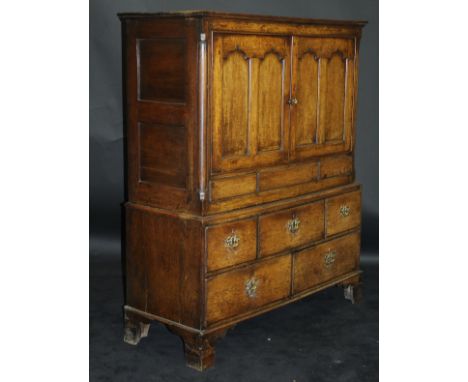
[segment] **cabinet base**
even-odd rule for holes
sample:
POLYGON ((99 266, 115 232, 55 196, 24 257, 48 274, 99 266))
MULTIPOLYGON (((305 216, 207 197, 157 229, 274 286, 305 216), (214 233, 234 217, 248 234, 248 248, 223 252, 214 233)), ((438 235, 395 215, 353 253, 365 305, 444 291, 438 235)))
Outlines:
POLYGON ((358 304, 362 298, 362 291, 361 272, 357 271, 352 274, 328 282, 287 300, 276 303, 244 316, 240 316, 223 322, 217 323, 216 327, 211 327, 205 330, 200 330, 182 325, 173 321, 138 310, 129 306, 124 306, 124 319, 125 323, 124 332, 124 341, 129 344, 133 345, 137 345, 141 339, 148 335, 150 324, 153 320, 162 323, 172 333, 180 337, 183 343, 186 362, 187 366, 199 371, 203 371, 213 366, 215 361, 215 345, 216 341, 224 337, 227 331, 235 326, 235 324, 257 315, 261 314, 300 299, 317 292, 335 285, 343 287, 344 291, 344 297, 349 300, 354 304, 358 304))
POLYGON ((125 311, 124 316, 124 342, 125 342, 131 345, 136 345, 140 342, 141 338, 147 337, 148 335, 150 325, 150 321, 138 316, 125 311))
POLYGON ((353 304, 361 304, 363 295, 362 290, 362 279, 360 275, 352 279, 347 280, 341 284, 343 286, 344 294, 344 298, 348 300, 353 304))
POLYGON ((182 339, 184 345, 184 349, 186 364, 189 367, 199 371, 203 371, 213 366, 214 366, 215 356, 215 342, 219 339, 224 337, 228 329, 226 328, 204 335, 187 331, 179 327, 172 326, 166 324, 168 330, 177 335, 182 339))

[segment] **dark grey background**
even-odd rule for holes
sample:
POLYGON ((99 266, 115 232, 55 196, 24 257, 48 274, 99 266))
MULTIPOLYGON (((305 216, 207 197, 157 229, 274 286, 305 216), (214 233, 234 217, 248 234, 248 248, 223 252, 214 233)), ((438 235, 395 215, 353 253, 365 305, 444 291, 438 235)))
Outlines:
POLYGON ((122 76, 121 69, 121 46, 120 21, 115 14, 128 11, 150 12, 201 9, 288 16, 333 19, 351 19, 366 20, 370 23, 364 29, 361 45, 359 90, 358 99, 356 160, 357 180, 363 184, 363 215, 362 244, 364 252, 377 253, 378 249, 378 29, 378 0, 299 0, 291 1, 279 0, 257 1, 249 0, 193 1, 171 0, 92 0, 90 4, 90 254, 120 254, 119 247, 121 218, 120 205, 124 199, 123 164, 122 76))

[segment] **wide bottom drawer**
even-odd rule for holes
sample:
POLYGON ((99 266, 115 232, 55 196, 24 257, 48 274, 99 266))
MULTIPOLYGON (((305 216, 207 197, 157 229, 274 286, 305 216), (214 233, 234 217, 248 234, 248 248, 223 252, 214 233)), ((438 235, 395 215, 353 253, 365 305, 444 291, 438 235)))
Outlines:
POLYGON ((318 245, 301 251, 294 254, 293 287, 294 294, 300 292, 357 269, 359 265, 360 239, 360 233, 356 232, 318 245))
POLYGON ((206 320, 208 324, 241 314, 246 313, 267 304, 287 297, 290 293, 291 275, 291 255, 286 255, 267 260, 257 264, 244 268, 228 272, 215 276, 207 281, 207 307, 206 320))

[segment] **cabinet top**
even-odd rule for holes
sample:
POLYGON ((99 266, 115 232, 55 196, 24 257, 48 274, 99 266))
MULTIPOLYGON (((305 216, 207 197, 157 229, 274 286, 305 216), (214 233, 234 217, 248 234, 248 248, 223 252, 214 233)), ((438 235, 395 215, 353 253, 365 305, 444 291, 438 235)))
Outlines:
POLYGON ((234 13, 200 10, 188 10, 186 11, 165 12, 149 13, 118 13, 118 16, 121 20, 139 18, 172 18, 176 17, 185 18, 192 17, 201 18, 205 17, 237 19, 242 20, 261 20, 275 22, 295 23, 304 24, 336 25, 345 25, 364 26, 368 21, 348 20, 335 20, 317 19, 293 17, 273 16, 254 14, 234 13))

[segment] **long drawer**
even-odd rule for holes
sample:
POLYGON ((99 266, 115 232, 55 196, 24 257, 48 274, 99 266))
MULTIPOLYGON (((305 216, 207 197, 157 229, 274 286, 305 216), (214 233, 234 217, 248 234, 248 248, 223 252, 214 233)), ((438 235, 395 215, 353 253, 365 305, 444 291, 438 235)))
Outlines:
POLYGON ((319 245, 303 250, 294 254, 293 285, 293 292, 297 293, 305 290, 357 269, 359 265, 360 239, 360 233, 356 232, 351 234, 319 244, 319 245))
POLYGON ((244 268, 231 271, 215 276, 207 281, 207 307, 206 320, 208 324, 251 311, 270 303, 288 297, 290 292, 291 280, 291 255, 278 256, 244 268))

